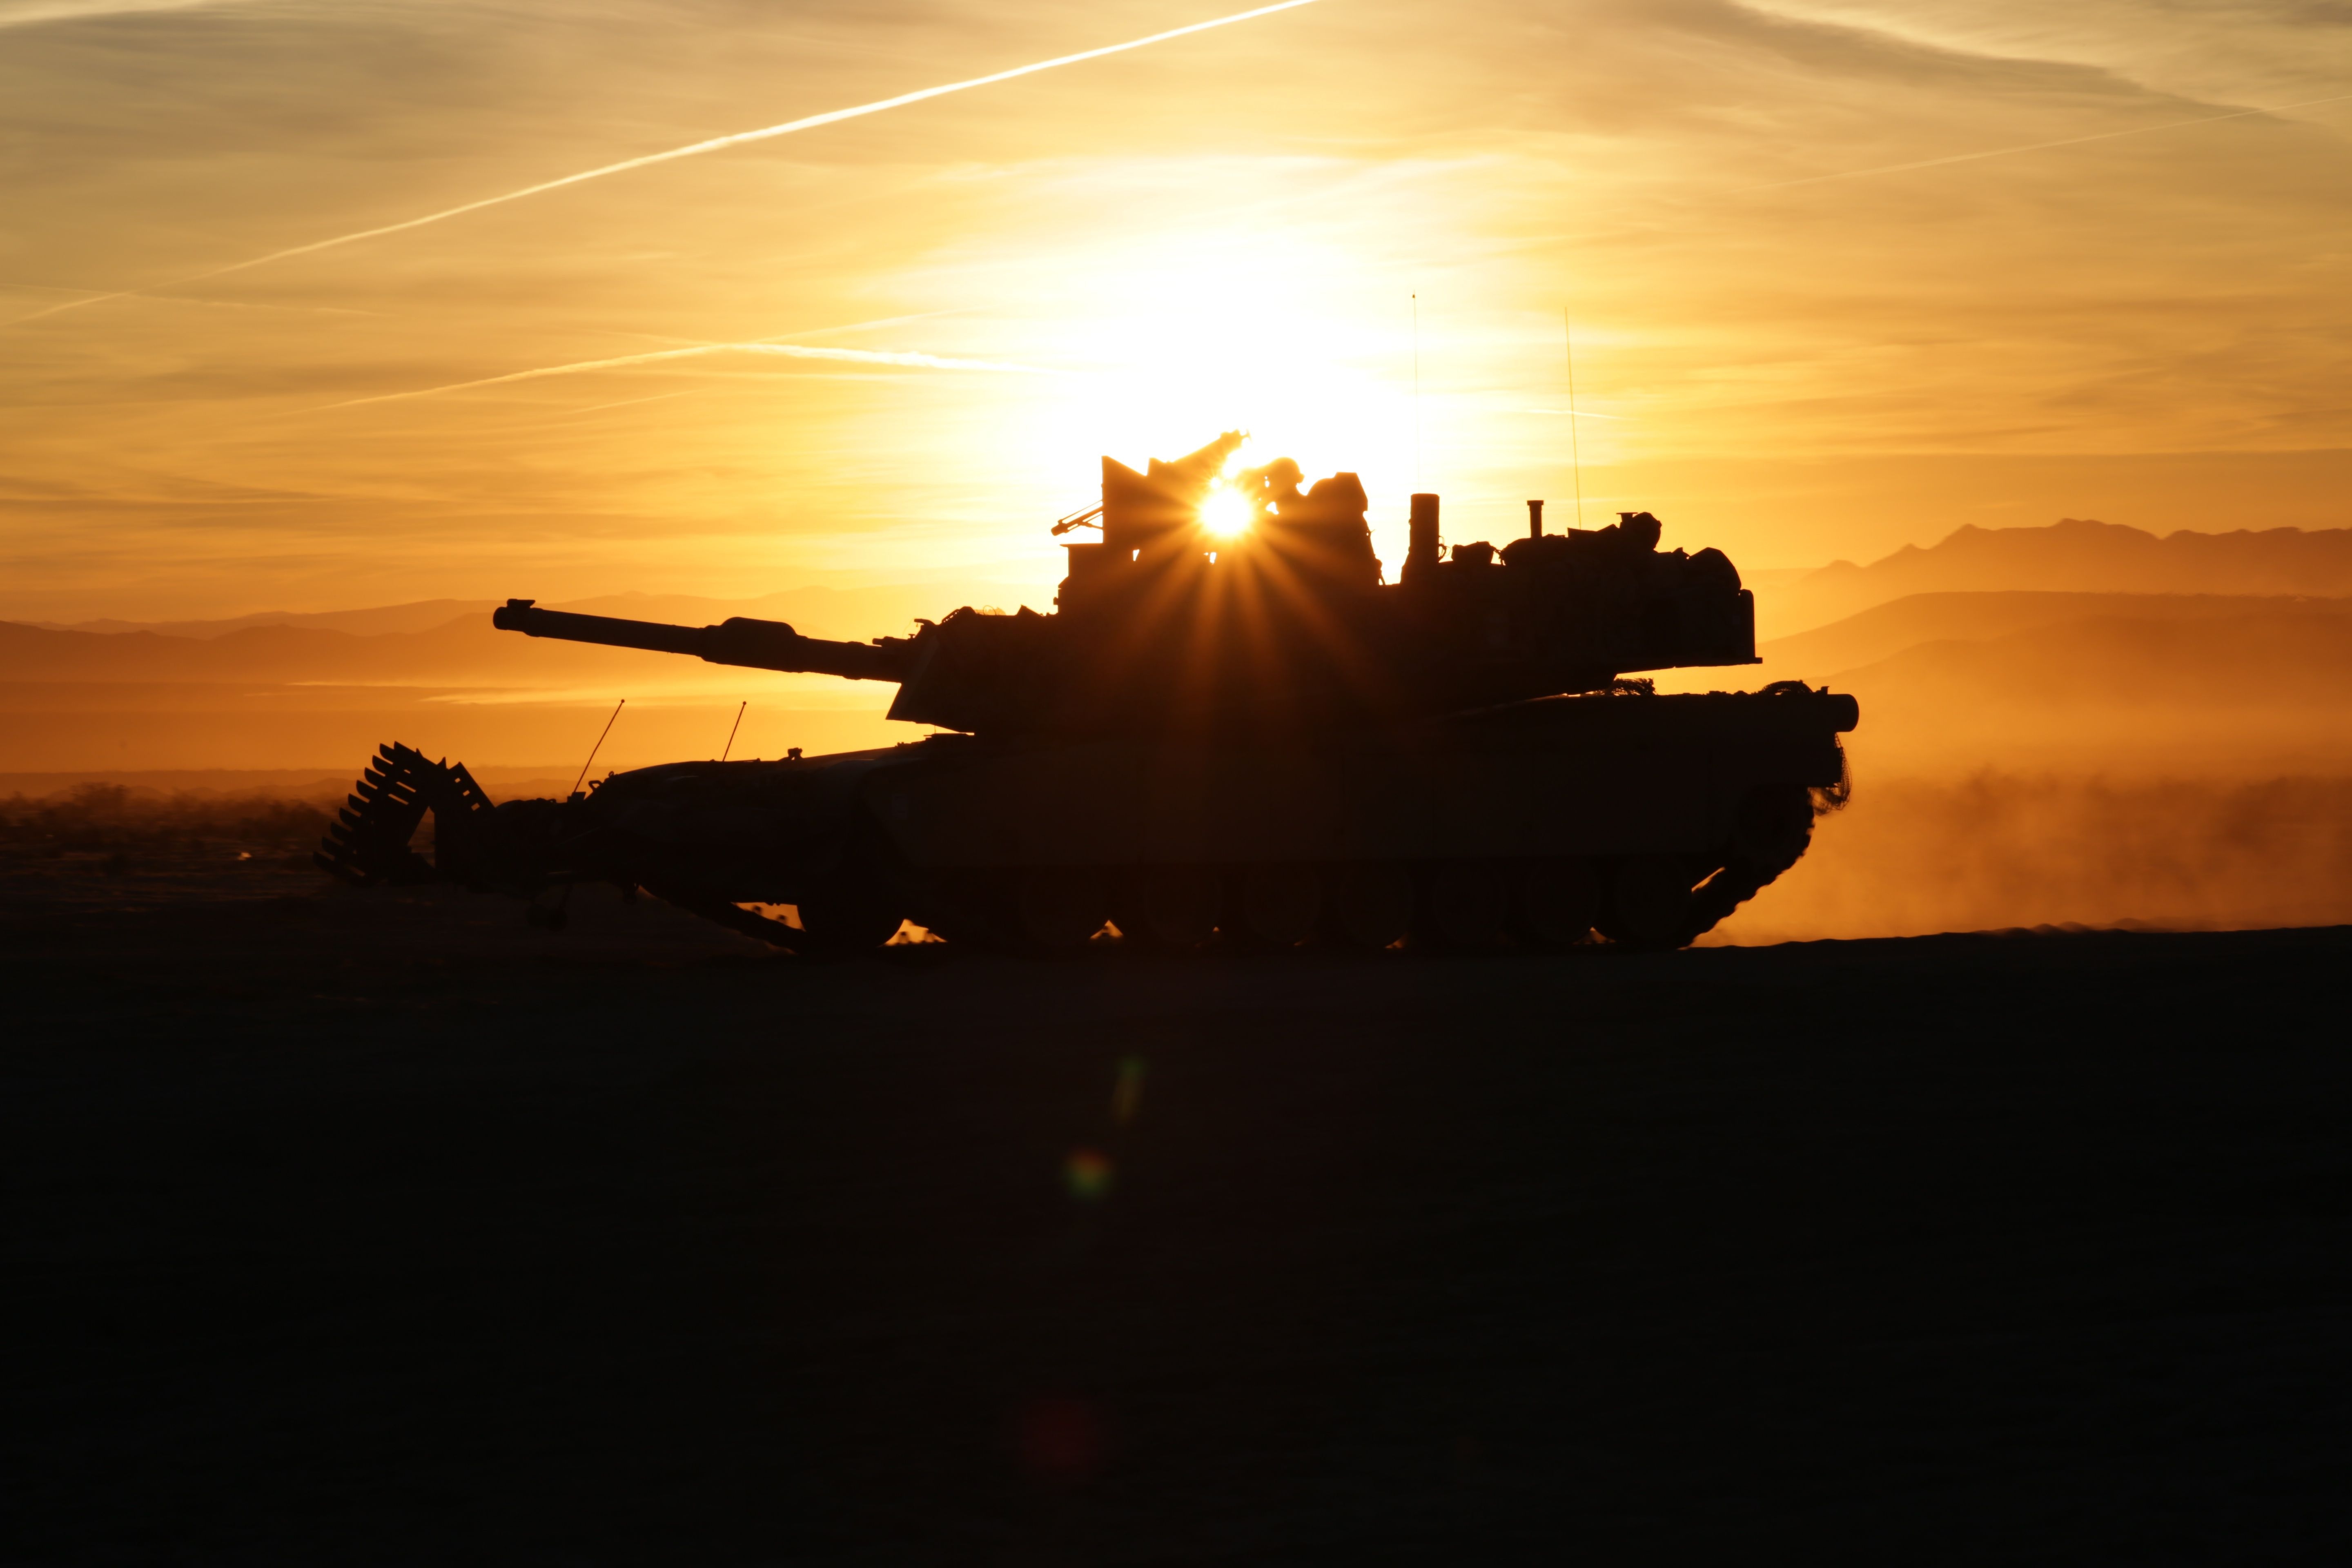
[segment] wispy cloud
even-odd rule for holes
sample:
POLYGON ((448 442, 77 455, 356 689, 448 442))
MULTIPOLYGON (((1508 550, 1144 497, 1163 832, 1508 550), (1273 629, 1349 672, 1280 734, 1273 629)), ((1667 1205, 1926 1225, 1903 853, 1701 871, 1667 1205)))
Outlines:
POLYGON ((1750 187, 1759 191, 1778 190, 1832 181, 1901 173, 2083 144, 2246 118, 2273 115, 2297 109, 2352 100, 2352 92, 2275 106, 2244 110, 2080 136, 1979 151, 1863 169, 1836 172, 1750 187))
MULTIPOLYGON (((617 162, 415 217, 279 250, 171 280, 159 288, 177 288, 373 238, 408 231, 502 205, 616 174, 770 140, 1140 48, 1315 4, 1318 0, 1279 0, 1273 4, 1129 40, 753 130, 709 139, 670 150, 617 162)), ((144 290, 128 289, 57 304, 0 324, 14 326, 140 294, 144 290)))
POLYGON ((908 368, 1038 375, 1056 374, 1041 367, 1003 362, 949 357, 916 352, 874 351, 760 342, 737 342, 702 345, 541 367, 433 387, 380 395, 323 405, 310 412, 322 413, 369 405, 430 397, 470 389, 725 353, 740 353, 793 359, 845 363, 908 368))
POLYGON ((0 0, 0 29, 47 22, 68 21, 121 14, 191 9, 215 3, 219 0, 0 0))

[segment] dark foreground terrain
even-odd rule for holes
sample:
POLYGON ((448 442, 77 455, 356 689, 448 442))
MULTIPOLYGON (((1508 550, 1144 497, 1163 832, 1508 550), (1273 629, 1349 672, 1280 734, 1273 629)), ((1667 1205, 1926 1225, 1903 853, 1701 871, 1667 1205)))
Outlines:
POLYGON ((916 947, 834 964, 774 955, 655 906, 588 905, 562 936, 525 929, 515 906, 422 895, 327 897, 285 868, 203 896, 116 862, 109 882, 61 862, 14 880, 0 916, 8 1340, 0 1556, 10 1562, 1054 1563, 1644 1561, 2342 1562, 2352 1549, 2352 1233, 2345 984, 2352 931, 1961 937, 1630 957, 1012 963, 916 947))

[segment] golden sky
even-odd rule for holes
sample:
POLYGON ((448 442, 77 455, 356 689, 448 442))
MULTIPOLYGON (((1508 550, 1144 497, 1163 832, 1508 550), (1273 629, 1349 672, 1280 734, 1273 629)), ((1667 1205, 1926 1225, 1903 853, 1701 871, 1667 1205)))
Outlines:
POLYGON ((1060 567, 1044 524, 1090 500, 1097 454, 1175 456, 1236 425, 1311 470, 1363 473, 1383 554, 1399 558, 1407 491, 1443 491, 1451 538, 1508 535, 1529 495, 1574 510, 1561 315, 1573 319, 1585 510, 1653 507, 1677 544, 1718 543, 1750 568, 1869 557, 1951 529, 2088 515, 2153 528, 2352 524, 2352 8, 2294 0, 1795 0, 1431 5, 1334 0, 793 135, 631 171, 404 231, 189 282, 194 275, 648 153, 1157 33, 1223 14, 1168 0, 972 5, 371 0, 196 4, 0 0, 0 616, 198 616, 516 594, 555 599, 638 588, 739 597, 811 583, 1052 583, 1060 567))

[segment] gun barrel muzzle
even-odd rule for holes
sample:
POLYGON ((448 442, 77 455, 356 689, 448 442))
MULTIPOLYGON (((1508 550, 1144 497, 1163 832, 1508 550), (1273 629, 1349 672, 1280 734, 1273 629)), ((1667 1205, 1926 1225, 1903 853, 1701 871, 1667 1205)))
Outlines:
POLYGON ((900 680, 907 668, 907 642, 898 639, 880 644, 850 643, 803 637, 786 623, 736 617, 718 625, 695 627, 542 609, 529 600, 513 599, 493 612, 494 626, 534 637, 693 656, 712 663, 788 672, 823 673, 851 679, 900 680))

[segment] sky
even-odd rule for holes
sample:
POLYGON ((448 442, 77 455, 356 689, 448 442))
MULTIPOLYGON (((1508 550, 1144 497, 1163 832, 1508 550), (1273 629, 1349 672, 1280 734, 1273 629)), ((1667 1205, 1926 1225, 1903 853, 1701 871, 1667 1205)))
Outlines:
POLYGON ((1009 583, 1048 597, 1060 564, 1046 525, 1092 499, 1099 455, 1173 457, 1239 426, 1259 455, 1363 474, 1382 554, 1401 559, 1407 493, 1442 492, 1450 538, 1507 537, 1538 495, 1561 522, 1644 506, 1666 519, 1668 546, 1717 544, 1752 570, 1870 558, 1951 530, 2093 516, 2153 529, 2352 525, 2352 4, 2176 0, 1643 0, 1522 5, 1329 0, 887 111, 574 184, 416 227, 221 273, 217 269, 673 148, 1133 39, 1229 14, 1214 0, 987 4, 369 0, 0 1, 0 617, 198 616, 516 595, 552 600, 635 589, 740 598, 808 584, 1009 583))

